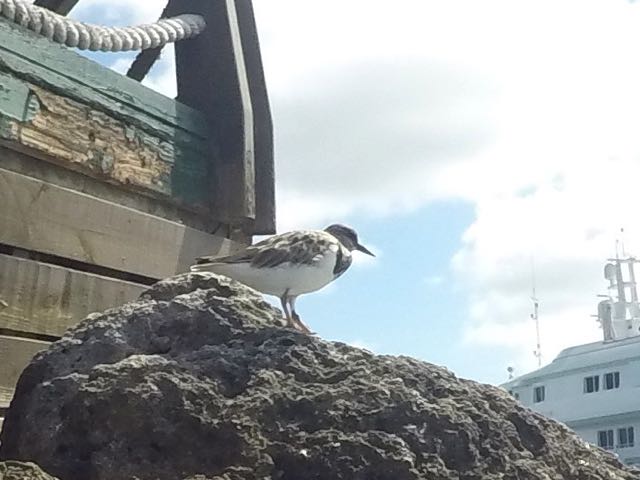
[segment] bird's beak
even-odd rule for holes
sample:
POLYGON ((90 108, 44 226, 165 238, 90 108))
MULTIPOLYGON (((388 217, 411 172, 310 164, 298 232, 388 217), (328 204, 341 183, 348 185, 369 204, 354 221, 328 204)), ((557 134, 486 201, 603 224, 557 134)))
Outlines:
POLYGON ((364 253, 369 255, 375 257, 375 255, 365 247, 363 245, 357 244, 356 249, 357 250, 364 253))

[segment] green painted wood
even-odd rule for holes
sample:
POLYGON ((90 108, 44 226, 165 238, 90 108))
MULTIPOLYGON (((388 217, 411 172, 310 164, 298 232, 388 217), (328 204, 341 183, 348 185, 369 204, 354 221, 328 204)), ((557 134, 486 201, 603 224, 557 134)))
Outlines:
POLYGON ((0 139, 13 140, 17 140, 18 130, 16 127, 16 122, 20 122, 31 121, 39 108, 38 98, 31 91, 27 84, 11 76, 0 71, 0 139))
MULTIPOLYGON (((59 89, 68 95, 117 113, 130 116, 132 121, 136 121, 141 113, 152 117, 161 123, 174 126, 206 139, 208 135, 208 128, 204 116, 197 111, 146 87, 85 57, 66 47, 53 42, 5 19, 0 18, 0 69, 12 71, 18 75, 40 84, 59 89), (13 59, 10 55, 5 59, 5 53, 13 53, 13 59), (27 64, 16 61, 16 56, 27 64)), ((166 133, 174 133, 167 129, 166 133)))
MULTIPOLYGON (((73 100, 97 112, 121 121, 131 133, 131 142, 157 148, 159 160, 172 164, 169 175, 159 178, 145 188, 121 182, 123 188, 154 196, 158 194, 182 206, 211 216, 215 188, 213 188, 216 169, 204 117, 197 111, 151 90, 64 47, 51 42, 0 18, 0 135, 3 139, 19 143, 20 125, 14 122, 30 121, 39 108, 38 97, 34 95, 32 86, 38 86, 63 97, 73 100)), ((75 165, 62 165, 106 181, 114 180, 103 171, 109 166, 109 157, 96 152, 96 164, 75 165)), ((95 121, 99 129, 100 120, 89 115, 88 123, 95 121)), ((55 155, 44 160, 56 160, 55 155)))
POLYGON ((28 102, 30 91, 29 87, 23 82, 18 80, 11 76, 0 72, 0 115, 20 121, 25 121, 26 117, 26 106, 28 102))

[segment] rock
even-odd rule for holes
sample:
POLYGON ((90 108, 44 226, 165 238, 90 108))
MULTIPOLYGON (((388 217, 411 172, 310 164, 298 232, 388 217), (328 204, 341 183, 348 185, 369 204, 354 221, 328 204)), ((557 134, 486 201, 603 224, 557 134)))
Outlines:
POLYGON ((30 459, 64 480, 104 480, 136 478, 142 480, 383 480, 456 479, 627 480, 640 478, 605 451, 588 445, 564 426, 524 408, 501 389, 457 378, 446 369, 405 357, 377 356, 361 349, 305 335, 283 327, 280 312, 269 305, 257 293, 233 281, 210 274, 187 274, 162 281, 143 294, 139 301, 89 317, 33 360, 21 377, 1 435, 0 458, 30 459))
POLYGON ((38 465, 30 462, 25 463, 16 461, 4 461, 0 463, 0 480, 59 480, 44 472, 38 465))

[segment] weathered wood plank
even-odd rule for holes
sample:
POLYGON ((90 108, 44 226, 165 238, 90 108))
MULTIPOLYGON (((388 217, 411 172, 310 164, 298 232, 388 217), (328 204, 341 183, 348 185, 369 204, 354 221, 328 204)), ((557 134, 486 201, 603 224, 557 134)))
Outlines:
POLYGON ((14 394, 14 389, 12 388, 4 387, 0 385, 0 431, 2 430, 3 422, 4 421, 3 414, 3 410, 9 408, 12 399, 14 394))
POLYGON ((0 329, 9 329, 14 331, 55 336, 61 336, 67 328, 82 320, 90 313, 114 307, 136 299, 146 286, 68 269, 36 261, 0 254, 0 329))
POLYGON ((190 144, 165 140, 143 128, 133 126, 102 111, 0 72, 0 139, 13 142, 23 149, 29 149, 44 159, 127 189, 172 201, 184 207, 205 211, 210 207, 211 200, 208 158, 204 144, 197 139, 190 144))
POLYGON ((273 127, 265 77, 263 68, 258 35, 253 6, 251 0, 236 0, 238 24, 241 37, 248 82, 253 110, 254 122, 255 176, 255 220, 252 234, 270 234, 275 233, 276 226, 273 127))
POLYGON ((210 125, 210 134, 217 148, 219 161, 216 167, 217 188, 216 193, 216 209, 225 215, 223 219, 232 223, 252 223, 255 219, 255 200, 254 129, 253 110, 235 4, 234 0, 223 0, 214 2, 207 0, 172 1, 183 12, 199 13, 205 17, 207 24, 205 31, 194 39, 176 44, 176 55, 178 99, 185 104, 199 109, 205 114, 210 125))
MULTIPOLYGON (((12 388, 4 387, 0 385, 0 409, 8 408, 13 397, 14 393, 14 389, 12 388)), ((3 419, 0 419, 0 423, 1 421, 3 419)), ((1 422, 0 427, 1 429, 1 422)))
POLYGON ((42 161, 16 149, 4 146, 0 139, 0 167, 59 186, 83 193, 156 216, 187 225, 193 228, 207 232, 215 230, 219 223, 208 216, 182 208, 174 203, 161 201, 150 196, 142 195, 133 191, 123 190, 116 185, 93 178, 76 171, 48 162, 42 161))
MULTIPOLYGON (((139 52, 127 71, 126 75, 131 78, 137 81, 142 81, 146 76, 160 56, 164 46, 143 50, 139 52)), ((169 1, 161 13, 160 19, 167 18, 174 15, 171 12, 172 6, 172 2, 169 1)))
POLYGON ((0 243, 19 247, 153 278, 161 278, 186 271, 195 257, 207 254, 226 254, 236 245, 224 237, 208 234, 191 228, 106 201, 0 168, 0 243))
MULTIPOLYGON (((7 119, 22 121, 27 115, 26 109, 29 99, 29 87, 23 82, 10 76, 0 73, 0 113, 7 119)), ((3 123, 8 120, 4 120, 0 128, 10 128, 3 123)))
POLYGON ((22 372, 36 353, 48 347, 49 343, 41 341, 15 337, 5 336, 0 336, 0 386, 5 393, 14 388, 22 372))

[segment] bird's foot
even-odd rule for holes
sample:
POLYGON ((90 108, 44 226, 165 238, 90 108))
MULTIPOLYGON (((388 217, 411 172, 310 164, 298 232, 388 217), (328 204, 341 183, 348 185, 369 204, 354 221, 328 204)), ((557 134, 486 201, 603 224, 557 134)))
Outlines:
POLYGON ((291 328, 295 330, 298 330, 298 326, 296 322, 291 318, 285 316, 283 319, 285 323, 285 328, 291 328))
POLYGON ((298 330, 308 335, 316 335, 316 333, 311 330, 300 318, 298 314, 296 312, 292 312, 292 318, 293 320, 297 325, 298 330))

